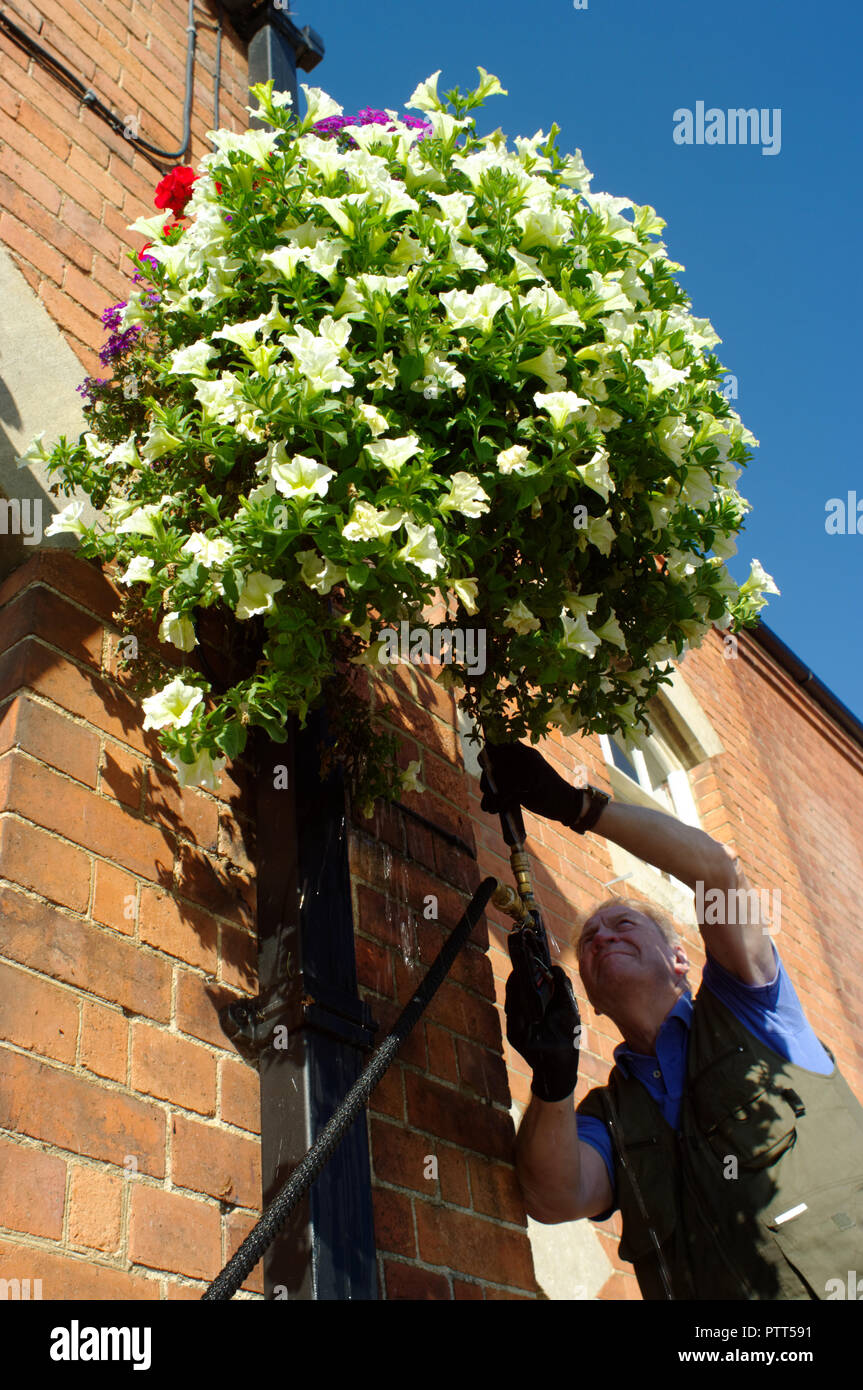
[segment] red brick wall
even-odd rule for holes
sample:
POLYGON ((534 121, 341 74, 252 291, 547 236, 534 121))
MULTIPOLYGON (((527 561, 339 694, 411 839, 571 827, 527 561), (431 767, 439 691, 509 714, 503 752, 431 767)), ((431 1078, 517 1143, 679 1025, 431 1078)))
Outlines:
MULTIPOLYGON (((18 569, 0 589, 0 1226, 0 1277, 41 1279, 44 1299, 198 1298, 260 1212, 258 1076, 222 1033, 216 1011, 232 998, 255 992, 250 827, 243 813, 247 791, 242 767, 222 777, 219 793, 179 789, 153 735, 141 732, 141 709, 116 675, 116 640, 110 620, 118 595, 96 569, 63 552, 42 552, 18 569)), ((261 1289, 259 1270, 248 1288, 261 1289)))
MULTIPOLYGON (((98 116, 0 28, 0 240, 64 334, 90 376, 106 376, 97 356, 104 334, 98 317, 111 304, 126 299, 132 284, 127 252, 144 246, 145 237, 129 235, 126 227, 142 215, 154 215, 153 191, 163 172, 177 164, 196 162, 212 148, 205 135, 213 127, 215 58, 214 5, 196 5, 197 38, 190 152, 182 159, 154 164, 98 116)), ((185 75, 187 0, 75 0, 74 6, 34 0, 7 0, 3 8, 18 26, 71 69, 118 117, 139 116, 139 136, 159 149, 174 150, 181 144, 185 75)), ((246 51, 228 22, 224 24, 221 50, 220 125, 237 131, 248 128, 246 51)))

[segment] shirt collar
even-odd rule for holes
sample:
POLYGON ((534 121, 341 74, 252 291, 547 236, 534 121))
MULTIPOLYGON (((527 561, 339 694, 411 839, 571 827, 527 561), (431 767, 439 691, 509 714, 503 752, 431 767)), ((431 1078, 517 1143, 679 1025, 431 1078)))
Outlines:
POLYGON ((617 1045, 613 1051, 614 1060, 626 1077, 631 1074, 626 1061, 630 1059, 634 1062, 651 1060, 654 1064, 659 1055, 660 1043, 679 1027, 689 1030, 692 1018, 693 1006, 691 991, 686 990, 666 1016, 661 1025, 656 1040, 656 1057, 640 1054, 631 1049, 625 1041, 617 1045))

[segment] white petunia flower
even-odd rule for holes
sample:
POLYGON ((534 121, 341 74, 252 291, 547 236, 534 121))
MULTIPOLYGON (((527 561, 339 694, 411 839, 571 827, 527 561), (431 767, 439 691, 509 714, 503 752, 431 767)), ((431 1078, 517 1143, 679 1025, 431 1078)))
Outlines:
POLYGON ((17 466, 21 468, 33 463, 46 464, 50 459, 52 451, 46 450, 42 442, 44 440, 46 431, 41 431, 30 444, 24 454, 17 458, 17 466))
POLYGON ((185 684, 179 676, 154 695, 143 700, 142 705, 146 716, 143 722, 143 730, 187 727, 191 722, 196 708, 203 700, 203 693, 200 688, 185 684))
POLYGON ((546 410, 556 431, 562 432, 570 419, 576 414, 590 406, 590 402, 581 398, 573 391, 562 391, 549 393, 535 393, 534 400, 538 408, 546 410))
POLYGON ((573 650, 592 658, 601 640, 589 627, 585 613, 580 614, 576 620, 571 619, 562 609, 561 618, 564 629, 564 635, 560 644, 565 650, 573 650))
POLYGON ((194 377, 205 377, 208 373, 208 365, 211 358, 217 355, 217 350, 209 343, 203 339, 173 352, 169 357, 170 369, 174 375, 188 375, 194 377))
POLYGON ((224 565, 234 553, 234 547, 230 541, 222 537, 210 538, 199 532, 195 532, 187 540, 181 548, 183 553, 187 554, 206 568, 224 565))
POLYGON ((131 561, 124 575, 120 577, 119 581, 127 586, 135 582, 150 582, 155 561, 151 558, 143 556, 134 556, 131 561))
POLYGON ((601 626, 594 629, 594 634, 604 641, 617 646, 624 650, 627 648, 623 632, 614 613, 612 613, 611 617, 601 626))
POLYGON ((301 577, 307 585, 322 595, 328 594, 334 585, 343 581, 346 577, 348 571, 318 554, 315 550, 303 550, 296 553, 295 557, 301 564, 301 577))
POLYGON ((633 364, 640 369, 649 384, 649 395, 651 399, 678 385, 690 375, 691 368, 675 369, 666 358, 658 356, 652 359, 635 359, 633 364))
POLYGON ((406 109, 418 109, 426 112, 443 110, 443 104, 438 96, 437 85, 441 70, 438 70, 418 85, 405 104, 406 109))
POLYGON ((478 580, 471 578, 449 579, 450 587, 468 614, 473 616, 478 610, 477 600, 478 586, 478 580))
POLYGON ((489 511, 489 496, 473 476, 466 472, 456 472, 451 479, 450 492, 439 501, 440 510, 444 512, 457 511, 469 517, 475 518, 489 511))
POLYGON ((384 439, 364 445, 366 452, 370 454, 377 464, 393 471, 398 472, 409 459, 422 450, 422 445, 418 437, 414 433, 395 439, 384 439))
POLYGON ((522 445, 514 445, 498 453, 496 462, 500 472, 506 475, 514 473, 525 473, 528 469, 531 462, 529 451, 527 447, 522 445))
POLYGON ((44 533, 47 537, 67 533, 71 533, 81 536, 86 532, 87 528, 84 522, 80 520, 85 504, 81 501, 73 501, 56 514, 44 533))
POLYGON ((350 519, 343 528, 342 535, 347 541, 364 541, 383 538, 397 529, 405 519, 406 514, 401 508, 393 507, 380 511, 367 501, 358 501, 355 505, 350 519))
POLYGON ((369 428, 374 438, 378 437, 390 427, 389 421, 374 405, 359 403, 356 410, 364 422, 369 428))
POLYGON ((178 784, 182 788, 198 786, 217 792, 219 785, 219 774, 226 765, 227 761, 225 757, 214 759, 208 751, 202 750, 193 764, 170 756, 169 760, 176 772, 178 784))
POLYGON ((298 454, 288 462, 284 444, 278 444, 274 452, 274 460, 271 466, 272 477, 276 487, 283 496, 295 498, 299 500, 308 500, 315 496, 324 497, 327 493, 330 479, 335 476, 335 471, 316 461, 298 454))
POLYGON ((252 572, 246 579, 235 610, 236 617, 242 620, 271 611, 275 606, 274 597, 284 586, 284 580, 275 580, 260 572, 252 572))
POLYGON ((472 291, 455 290, 440 294, 440 300, 446 311, 447 321, 451 327, 461 330, 467 327, 475 327, 486 335, 492 331, 494 317, 499 310, 512 302, 511 292, 496 284, 485 284, 472 291))
POLYGON ((444 557, 439 547, 434 529, 430 524, 420 527, 408 520, 405 524, 409 538, 408 543, 397 552, 397 557, 415 566, 432 578, 443 568, 444 557))
POLYGON ((608 502, 610 492, 616 491, 616 485, 609 471, 609 455, 607 450, 600 447, 586 464, 576 465, 574 470, 586 485, 603 497, 604 501, 608 502))
POLYGON ((520 372, 524 372, 539 376, 552 391, 560 391, 567 387, 566 377, 559 371, 566 363, 566 358, 561 354, 556 353, 551 346, 547 346, 539 355, 516 364, 516 369, 520 372))
POLYGON ((159 631, 159 639, 164 642, 169 642, 180 649, 187 652, 193 650, 197 643, 193 622, 188 618, 180 615, 178 611, 172 611, 167 614, 161 624, 159 631))
POLYGON ((183 441, 168 431, 160 424, 151 425, 149 433, 140 450, 141 458, 147 462, 153 462, 184 447, 183 441))
POLYGON ((511 628, 519 635, 525 635, 532 631, 536 630, 541 626, 540 620, 532 614, 523 601, 519 600, 507 610, 507 615, 503 622, 503 626, 511 628))

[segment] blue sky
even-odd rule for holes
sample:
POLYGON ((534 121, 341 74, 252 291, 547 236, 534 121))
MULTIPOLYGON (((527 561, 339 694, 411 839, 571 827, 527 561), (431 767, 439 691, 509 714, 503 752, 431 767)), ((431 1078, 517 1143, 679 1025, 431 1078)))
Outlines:
POLYGON ((480 115, 481 134, 501 126, 510 138, 558 123, 562 150, 581 148, 595 189, 653 205, 668 224, 663 234, 671 256, 687 268, 681 279, 697 315, 709 317, 723 342, 715 351, 738 383, 734 405, 762 445, 737 486, 753 506, 729 569, 739 583, 748 575, 750 558, 757 557, 782 591, 763 612, 766 623, 859 718, 863 721, 863 628, 857 610, 863 579, 863 534, 826 534, 827 502, 855 490, 863 504, 863 462, 852 413, 861 396, 857 328, 862 316, 858 259, 861 214, 859 59, 863 29, 859 8, 848 0, 731 0, 709 7, 686 0, 587 0, 587 9, 575 9, 572 0, 548 0, 533 6, 508 0, 445 0, 422 6, 403 0, 294 0, 294 23, 311 25, 325 39, 326 58, 305 81, 323 87, 350 113, 363 106, 402 108, 418 81, 442 68, 439 90, 476 85, 478 64, 498 75, 509 96, 490 98, 480 115), (763 154, 761 145, 675 144, 674 111, 699 103, 724 111, 744 107, 770 112, 764 143, 778 145, 772 112, 781 110, 781 144, 776 155, 763 154))

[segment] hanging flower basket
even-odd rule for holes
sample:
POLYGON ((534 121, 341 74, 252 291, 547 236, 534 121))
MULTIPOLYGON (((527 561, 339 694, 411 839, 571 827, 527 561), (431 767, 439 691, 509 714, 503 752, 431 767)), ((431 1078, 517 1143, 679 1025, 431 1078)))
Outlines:
POLYGON ((66 494, 82 486, 102 515, 91 529, 72 502, 48 530, 77 532, 84 555, 119 564, 131 622, 156 614, 161 639, 192 653, 208 610, 226 616, 243 660, 230 688, 219 689, 191 665, 165 671, 144 700, 145 727, 156 729, 182 783, 212 784, 225 760, 241 753, 252 725, 282 740, 288 715, 304 716, 330 692, 341 715, 336 751, 351 771, 364 806, 404 785, 392 747, 352 688, 358 665, 379 672, 402 623, 423 630, 430 605, 443 598, 446 627, 482 640, 483 670, 452 640, 439 680, 457 688, 461 704, 492 739, 541 738, 553 727, 642 739, 649 703, 677 659, 711 628, 750 625, 775 585, 757 563, 740 589, 725 569, 749 505, 735 487, 755 441, 721 393, 724 368, 711 350, 720 341, 706 319, 694 318, 659 235, 664 224, 652 208, 594 191, 580 152, 560 154, 556 127, 509 145, 501 132, 478 138, 472 113, 502 88, 482 67, 477 90, 438 98, 436 74, 418 87, 407 104, 422 117, 367 111, 349 119, 323 91, 304 87, 308 114, 300 122, 270 82, 252 89, 268 129, 211 132, 216 152, 162 180, 156 201, 163 211, 130 227, 152 239, 135 258, 137 287, 110 317, 115 378, 87 384, 89 432, 47 450, 40 435, 23 459, 44 459, 66 494))

